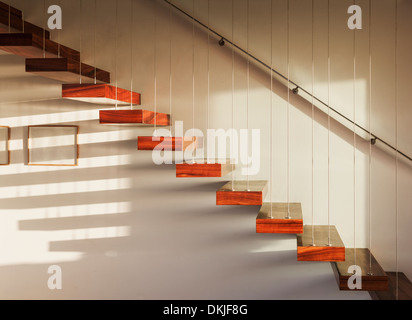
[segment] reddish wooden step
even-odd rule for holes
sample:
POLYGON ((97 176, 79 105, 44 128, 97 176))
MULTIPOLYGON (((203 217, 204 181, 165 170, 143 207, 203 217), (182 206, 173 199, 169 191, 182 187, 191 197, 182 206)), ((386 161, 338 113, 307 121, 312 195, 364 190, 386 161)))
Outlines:
POLYGON ((27 21, 22 21, 22 12, 16 8, 10 7, 6 4, 3 3, 3 5, 0 5, 0 33, 17 32, 21 32, 28 33, 32 33, 37 35, 46 39, 50 39, 50 32, 27 21))
POLYGON ((42 57, 51 58, 58 57, 59 53, 61 57, 63 57, 75 60, 80 62, 80 52, 59 44, 49 39, 45 39, 41 36, 31 33, 2 33, 0 36, 0 49, 7 52, 28 58, 44 58, 42 57))
POLYGON ((128 124, 155 125, 155 121, 158 126, 166 126, 170 124, 170 115, 162 113, 156 113, 152 111, 146 110, 137 109, 133 110, 100 110, 100 124, 128 124))
POLYGON ((263 204, 256 219, 256 233, 284 233, 299 234, 303 233, 303 219, 301 205, 300 203, 263 203, 263 204))
POLYGON ((204 163, 186 163, 176 164, 176 177, 180 178, 195 177, 222 177, 230 173, 234 165, 230 164, 230 160, 222 161, 217 161, 214 163, 209 163, 203 160, 201 161, 204 163))
POLYGON ((267 192, 267 181, 254 181, 249 181, 249 183, 246 181, 236 181, 227 183, 216 192, 216 205, 263 205, 263 200, 267 192), (250 186, 248 191, 247 186, 250 186))
POLYGON ((166 151, 181 151, 186 150, 190 147, 191 148, 197 148, 197 137, 190 138, 174 137, 163 137, 143 136, 138 136, 138 150, 152 151, 161 144, 161 148, 166 151))
POLYGON ((363 248, 356 248, 356 262, 355 259, 355 250, 352 248, 346 248, 345 253, 345 261, 339 262, 332 262, 332 265, 340 290, 372 291, 384 291, 388 290, 388 277, 373 255, 370 253, 369 249, 363 248), (348 281, 353 275, 353 273, 348 273, 348 267, 356 264, 361 270, 361 288, 354 289, 350 289, 348 281))
POLYGON ((22 11, 18 9, 13 7, 6 3, 0 1, 0 10, 3 10, 19 17, 22 18, 22 11))
POLYGON ((297 257, 298 261, 345 261, 345 248, 341 239, 335 226, 330 226, 330 244, 329 241, 329 226, 315 226, 305 225, 304 227, 303 234, 297 234, 297 257), (314 236, 312 239, 312 229, 314 232, 314 236), (314 246, 313 243, 313 238, 314 240, 314 246))
POLYGON ((388 290, 384 291, 369 291, 370 296, 374 300, 412 300, 412 283, 404 273, 400 272, 388 272, 388 271, 384 273, 386 273, 388 277, 388 290))
POLYGON ((97 82, 110 83, 110 73, 106 71, 99 69, 72 59, 64 58, 30 58, 26 60, 26 71, 40 76, 68 83, 73 83, 80 82, 80 72, 82 76, 82 82, 94 82, 95 74, 97 82))
POLYGON ((141 105, 141 94, 120 88, 107 84, 62 84, 62 97, 85 102, 106 105, 116 105, 114 104, 123 105, 141 105))

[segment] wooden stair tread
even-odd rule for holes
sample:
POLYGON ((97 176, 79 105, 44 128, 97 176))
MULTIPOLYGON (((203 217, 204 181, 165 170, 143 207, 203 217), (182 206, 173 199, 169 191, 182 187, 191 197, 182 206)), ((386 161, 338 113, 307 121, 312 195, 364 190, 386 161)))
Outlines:
POLYGON ((166 126, 170 124, 170 115, 163 113, 156 113, 152 111, 147 110, 137 109, 132 110, 100 110, 99 114, 100 124, 131 124, 148 125, 153 126, 155 123, 159 126, 166 126))
POLYGON ((203 160, 201 161, 204 163, 186 163, 176 164, 176 177, 180 178, 191 177, 222 177, 230 173, 234 165, 230 164, 230 160, 224 161, 220 161, 222 162, 217 161, 213 163, 209 163, 203 160))
POLYGON ((401 272, 390 272, 386 271, 388 278, 388 290, 384 291, 369 291, 370 296, 374 300, 412 300, 412 284, 405 274, 401 272))
POLYGON ((10 7, 5 4, 0 6, 0 33, 17 32, 21 32, 24 30, 25 33, 32 33, 46 39, 50 39, 50 32, 29 22, 22 19, 22 12, 16 8, 10 7))
POLYGON ((216 192, 216 205, 263 205, 263 200, 267 192, 267 181, 261 180, 255 180, 248 183, 245 181, 240 181, 228 182, 223 186, 216 192), (249 190, 246 189, 249 184, 249 190))
POLYGON ((3 10, 9 12, 10 10, 10 14, 16 15, 17 16, 21 18, 22 18, 22 11, 18 9, 11 6, 10 5, 0 1, 0 10, 3 10))
POLYGON ((297 253, 298 261, 345 261, 345 248, 343 243, 335 226, 330 226, 330 242, 331 246, 328 246, 328 242, 329 226, 317 226, 305 225, 303 229, 303 234, 297 234, 297 253), (312 229, 314 233, 314 242, 315 246, 313 246, 312 235, 312 229))
POLYGON ((26 71, 35 74, 48 78, 68 83, 75 83, 80 81, 80 71, 81 69, 82 82, 94 82, 95 74, 97 82, 110 83, 110 73, 108 72, 80 62, 72 59, 64 58, 28 58, 26 61, 26 71))
POLYGON ((113 252, 117 252, 132 251, 134 246, 130 246, 131 241, 129 235, 125 236, 107 237, 102 238, 98 238, 92 237, 85 239, 79 239, 61 240, 51 241, 48 248, 50 252, 91 252, 96 253, 100 252, 103 254, 108 252, 108 250, 113 250, 113 252))
POLYGON ((98 104, 109 105, 132 105, 141 105, 141 94, 134 92, 107 84, 62 84, 62 97, 85 102, 98 104))
POLYGON ((0 49, 10 53, 28 58, 44 58, 42 57, 51 58, 58 57, 59 53, 61 57, 72 59, 80 62, 80 52, 57 43, 49 39, 44 39, 43 37, 33 33, 2 33, 0 36, 0 49))
POLYGON ((301 204, 299 203, 263 203, 263 204, 257 216, 256 221, 256 233, 287 233, 298 234, 303 233, 303 218, 301 204), (290 215, 290 219, 287 219, 288 213, 288 208, 290 215))
POLYGON ((8 5, 4 6, 0 6, 0 32, 3 33, 14 32, 18 32, 22 31, 23 27, 22 12, 20 11, 15 11, 15 8, 10 7, 10 12, 8 6, 8 5))
MULTIPOLYGON (((362 276, 362 289, 358 289, 356 290, 369 291, 384 291, 388 289, 388 277, 373 255, 371 253, 369 249, 365 248, 356 248, 356 265, 361 268, 362 276)), ((332 262, 332 265, 340 290, 351 290, 348 285, 348 280, 353 274, 348 274, 348 268, 353 265, 355 265, 355 250, 352 248, 346 248, 345 253, 345 261, 339 262, 332 262)))
POLYGON ((158 140, 154 140, 152 136, 138 136, 138 150, 148 151, 152 151, 162 143, 163 150, 168 151, 181 151, 185 150, 190 147, 195 148, 197 147, 197 139, 198 138, 194 137, 188 140, 182 137, 157 137, 158 140))

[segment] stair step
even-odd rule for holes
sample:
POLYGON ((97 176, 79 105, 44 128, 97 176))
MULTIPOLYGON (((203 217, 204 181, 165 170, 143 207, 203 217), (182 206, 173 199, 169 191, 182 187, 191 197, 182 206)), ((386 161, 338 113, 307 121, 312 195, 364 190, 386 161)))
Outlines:
POLYGON ((10 53, 28 58, 44 58, 42 57, 51 58, 58 57, 59 53, 61 57, 72 59, 80 62, 80 52, 59 44, 49 39, 45 39, 41 36, 31 33, 2 33, 0 36, 0 49, 10 53))
POLYGON ((197 146, 197 137, 183 139, 182 137, 157 137, 158 140, 153 140, 154 136, 138 136, 138 150, 153 151, 158 145, 162 143, 163 150, 168 151, 182 151, 186 150, 190 147, 195 149, 197 146))
POLYGON ((328 244, 329 226, 325 225, 319 226, 304 225, 303 234, 297 234, 297 255, 298 261, 327 261, 331 262, 338 261, 345 261, 345 248, 343 243, 335 226, 330 226, 330 247, 328 244), (312 229, 314 233, 314 246, 312 239, 312 229))
MULTIPOLYGON (((361 268, 361 279, 362 289, 355 289, 358 291, 384 291, 388 290, 388 277, 373 255, 371 254, 369 249, 363 248, 356 248, 356 265, 361 268)), ((353 265, 355 265, 355 250, 352 248, 346 248, 345 253, 345 261, 339 262, 331 262, 340 290, 354 290, 349 288, 348 281, 353 275, 353 273, 348 273, 348 268, 353 265)))
POLYGON ((256 219, 256 233, 280 233, 299 234, 303 233, 303 218, 301 204, 299 203, 263 203, 261 208, 256 219), (288 208, 290 213, 290 218, 285 218, 289 216, 288 215, 288 208))
POLYGON ((158 126, 165 126, 170 124, 170 115, 163 113, 156 113, 152 111, 139 109, 133 110, 100 110, 99 114, 100 124, 130 124, 151 125, 151 126, 155 124, 155 120, 158 126))
POLYGON ((22 11, 16 8, 10 6, 10 5, 0 1, 0 10, 5 10, 3 11, 9 12, 10 10, 10 14, 16 15, 17 16, 21 18, 22 18, 22 11))
POLYGON ((130 235, 124 235, 126 236, 121 236, 98 238, 77 239, 50 241, 48 249, 51 252, 82 252, 107 254, 111 252, 113 253, 130 252, 134 251, 133 241, 130 235))
POLYGON ((110 83, 110 73, 106 71, 99 69, 72 59, 64 58, 30 58, 26 60, 26 71, 37 75, 67 83, 75 83, 80 81, 80 70, 82 77, 82 82, 94 82, 95 74, 97 82, 110 83))
POLYGON ((388 290, 384 291, 370 291, 369 294, 373 300, 412 300, 412 284, 405 274, 401 272, 387 272, 386 273, 388 277, 388 290))
POLYGON ((0 33, 17 32, 21 32, 24 30, 25 33, 32 33, 46 39, 50 39, 50 32, 27 21, 22 20, 22 12, 16 8, 10 7, 3 3, 0 7, 0 33))
POLYGON ((216 161, 213 163, 209 163, 203 159, 202 163, 186 163, 176 164, 176 177, 180 178, 195 177, 222 177, 230 173, 234 165, 230 164, 230 160, 222 161, 216 161))
POLYGON ((249 184, 245 181, 236 181, 227 183, 216 192, 216 205, 263 205, 263 200, 267 192, 267 181, 259 180, 255 180, 253 181, 249 181, 249 184), (247 185, 249 185, 249 191, 247 189, 247 185))
POLYGON ((141 105, 141 94, 128 90, 120 88, 107 84, 62 84, 62 97, 85 102, 106 105, 116 105, 114 104, 123 105, 141 105))

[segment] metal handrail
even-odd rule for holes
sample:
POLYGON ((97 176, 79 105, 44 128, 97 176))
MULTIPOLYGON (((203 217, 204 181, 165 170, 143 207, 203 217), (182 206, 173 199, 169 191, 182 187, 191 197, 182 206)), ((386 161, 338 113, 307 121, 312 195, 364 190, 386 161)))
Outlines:
POLYGON ((219 45, 223 46, 226 42, 244 54, 248 56, 270 71, 273 75, 273 73, 285 80, 290 84, 295 87, 292 91, 296 95, 300 90, 309 96, 314 99, 313 100, 318 102, 351 124, 355 127, 361 130, 370 137, 370 143, 374 145, 378 141, 379 141, 408 160, 412 162, 412 158, 389 143, 371 132, 352 120, 335 109, 303 88, 302 87, 268 65, 258 58, 248 52, 233 42, 217 32, 194 17, 185 11, 174 4, 167 0, 162 0, 166 3, 207 30, 211 33, 220 38, 219 45))

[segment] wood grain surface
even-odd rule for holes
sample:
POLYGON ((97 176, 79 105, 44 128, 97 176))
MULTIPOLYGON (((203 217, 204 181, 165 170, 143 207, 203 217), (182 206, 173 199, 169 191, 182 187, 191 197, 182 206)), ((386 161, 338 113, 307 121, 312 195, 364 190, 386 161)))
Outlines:
POLYGON ((330 226, 330 246, 328 246, 329 242, 329 228, 327 225, 323 226, 315 226, 305 225, 304 227, 303 234, 297 234, 297 255, 298 261, 345 261, 345 248, 341 239, 335 226, 330 226), (312 231, 313 229, 314 241, 314 247, 313 244, 312 231))
POLYGON ((263 204, 257 216, 256 221, 256 233, 284 233, 299 234, 303 233, 303 220, 301 204, 299 203, 263 203, 263 204), (284 218, 288 216, 288 209, 289 213, 290 219, 284 218))
POLYGON ((6 3, 0 1, 0 10, 3 10, 7 12, 11 12, 9 13, 15 15, 18 17, 22 18, 22 11, 14 7, 13 7, 6 3))

